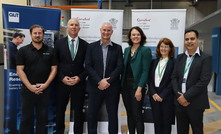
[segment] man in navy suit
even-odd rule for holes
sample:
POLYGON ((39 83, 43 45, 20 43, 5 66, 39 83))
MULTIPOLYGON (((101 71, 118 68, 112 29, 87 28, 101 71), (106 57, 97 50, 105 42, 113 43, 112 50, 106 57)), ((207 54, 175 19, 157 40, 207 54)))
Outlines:
POLYGON ((88 74, 88 78, 87 89, 89 93, 88 126, 88 134, 97 134, 98 113, 102 104, 105 100, 108 116, 108 128, 109 134, 118 134, 118 108, 120 92, 120 74, 122 73, 123 65, 123 59, 122 50, 121 46, 111 41, 111 36, 113 32, 111 23, 105 22, 100 29, 101 39, 98 41, 92 43, 88 46, 85 63, 85 67, 88 74))
POLYGON ((18 49, 17 48, 19 45, 23 43, 25 36, 23 33, 16 33, 18 32, 14 33, 12 41, 8 42, 7 46, 6 44, 7 54, 6 52, 7 56, 6 54, 7 58, 7 69, 16 69, 16 57, 18 49))
POLYGON ((80 26, 78 20, 75 18, 73 18, 68 21, 67 30, 68 32, 68 36, 62 39, 58 40, 55 44, 55 48, 57 55, 59 63, 58 66, 58 73, 57 96, 57 116, 56 123, 57 127, 56 132, 58 134, 63 134, 64 132, 65 127, 64 123, 65 119, 65 115, 66 107, 68 103, 70 97, 71 101, 70 99, 71 110, 74 110, 74 133, 77 134, 82 134, 83 132, 83 108, 85 92, 85 79, 87 76, 86 72, 84 68, 84 64, 87 46, 89 44, 78 36, 78 32, 80 31, 80 26))
POLYGON ((212 73, 212 65, 211 56, 210 56, 203 52, 199 49, 199 45, 198 32, 195 30, 189 30, 185 32, 185 39, 184 43, 186 48, 186 52, 182 54, 178 55, 174 68, 172 76, 172 83, 175 95, 176 95, 176 108, 177 126, 177 130, 178 134, 189 134, 189 126, 190 124, 193 131, 193 134, 203 134, 203 114, 204 110, 209 108, 208 95, 207 91, 207 87, 210 81, 212 73))

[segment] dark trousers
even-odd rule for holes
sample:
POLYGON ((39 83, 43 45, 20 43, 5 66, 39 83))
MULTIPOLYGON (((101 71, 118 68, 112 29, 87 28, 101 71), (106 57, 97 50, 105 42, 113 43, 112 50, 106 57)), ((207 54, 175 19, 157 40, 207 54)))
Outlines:
POLYGON ((174 113, 175 109, 174 108, 173 96, 172 94, 170 98, 170 96, 165 100, 162 101, 164 102, 158 102, 153 100, 151 95, 150 98, 151 105, 153 116, 154 122, 154 126, 155 134, 171 134, 171 126, 173 122, 174 124, 175 117, 174 113))
POLYGON ((193 134, 203 134, 203 115, 204 109, 195 109, 188 107, 184 107, 178 106, 180 107, 176 107, 176 111, 177 125, 177 130, 178 134, 189 134, 189 126, 190 124, 193 132, 193 134))
POLYGON ((66 107, 68 103, 68 102, 70 98, 71 111, 74 111, 74 133, 77 134, 82 134, 83 132, 83 121, 84 123, 83 116, 83 109, 85 93, 85 87, 84 83, 78 83, 77 85, 71 86, 64 85, 63 83, 59 83, 57 86, 57 100, 56 119, 56 134, 64 134, 65 126, 65 115, 66 107))
POLYGON ((133 79, 126 79, 125 85, 122 91, 122 95, 124 104, 127 112, 127 118, 129 133, 131 134, 135 134, 135 130, 137 130, 137 134, 144 134, 144 124, 142 116, 142 110, 144 95, 145 91, 143 89, 142 91, 143 93, 141 101, 137 101, 135 97, 134 98, 136 90, 137 89, 133 89, 133 79))
MULTIPOLYGON (((88 133, 91 134, 97 134, 98 115, 100 109, 103 102, 107 103, 106 104, 106 108, 108 116, 108 130, 109 134, 117 134, 118 132, 118 113, 119 95, 120 95, 119 91, 110 91, 113 89, 107 89, 103 91, 91 92, 89 93, 88 112, 88 133)), ((98 90, 100 89, 95 89, 98 90)))
POLYGON ((48 100, 49 96, 49 92, 50 91, 46 90, 41 94, 37 95, 27 89, 24 89, 24 87, 21 91, 21 109, 22 113, 21 118, 20 129, 19 133, 22 134, 34 134, 34 113, 36 113, 36 134, 47 134, 47 130, 46 127, 48 119, 47 116, 48 100))

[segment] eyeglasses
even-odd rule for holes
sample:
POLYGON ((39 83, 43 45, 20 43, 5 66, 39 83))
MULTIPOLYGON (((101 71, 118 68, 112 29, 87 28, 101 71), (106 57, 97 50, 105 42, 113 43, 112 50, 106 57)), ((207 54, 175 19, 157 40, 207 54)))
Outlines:
POLYGON ((164 45, 166 46, 160 46, 160 48, 170 48, 169 45, 164 45))
POLYGON ((190 37, 192 38, 185 38, 185 41, 187 41, 191 40, 192 41, 196 39, 195 37, 190 37))

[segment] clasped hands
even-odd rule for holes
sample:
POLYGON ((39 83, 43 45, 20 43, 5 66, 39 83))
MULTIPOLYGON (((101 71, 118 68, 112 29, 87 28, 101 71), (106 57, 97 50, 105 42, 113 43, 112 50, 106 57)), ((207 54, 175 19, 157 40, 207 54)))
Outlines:
POLYGON ((110 85, 111 84, 107 81, 111 78, 109 77, 107 78, 103 78, 99 83, 98 88, 99 90, 103 90, 107 89, 110 85))
POLYGON ((65 85, 72 86, 76 84, 80 81, 80 78, 77 76, 72 77, 66 76, 65 76, 62 81, 65 85))
POLYGON ((33 92, 38 95, 44 92, 42 91, 45 90, 47 88, 46 84, 42 83, 39 83, 35 85, 31 85, 31 87, 29 87, 29 90, 33 92))
POLYGON ((186 107, 191 103, 187 101, 184 96, 183 93, 179 92, 177 93, 181 96, 177 98, 177 100, 181 106, 182 105, 184 107, 186 107))

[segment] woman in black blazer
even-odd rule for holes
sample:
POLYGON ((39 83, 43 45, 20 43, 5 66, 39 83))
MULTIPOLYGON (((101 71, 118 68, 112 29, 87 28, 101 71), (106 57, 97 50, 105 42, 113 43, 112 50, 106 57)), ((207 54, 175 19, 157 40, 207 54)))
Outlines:
POLYGON ((149 82, 148 82, 150 94, 150 100, 153 114, 154 124, 155 134, 170 134, 171 132, 171 126, 173 122, 174 124, 174 105, 173 101, 174 97, 171 81, 171 75, 173 70, 174 64, 174 58, 173 60, 174 54, 174 46, 171 40, 167 38, 162 38, 159 42, 156 49, 156 55, 157 59, 152 60, 151 65, 149 77, 149 82))
POLYGON ((123 100, 127 113, 127 119, 129 131, 130 134, 135 134, 135 130, 138 134, 144 134, 144 123, 142 117, 142 109, 145 90, 145 88, 144 88, 147 83, 149 69, 152 57, 150 48, 143 46, 144 45, 146 41, 146 37, 141 28, 136 26, 130 29, 128 36, 129 42, 128 40, 129 47, 126 48, 124 52, 124 69, 123 71, 121 84, 123 88, 122 90, 122 94, 123 100))

